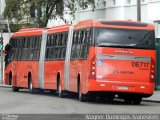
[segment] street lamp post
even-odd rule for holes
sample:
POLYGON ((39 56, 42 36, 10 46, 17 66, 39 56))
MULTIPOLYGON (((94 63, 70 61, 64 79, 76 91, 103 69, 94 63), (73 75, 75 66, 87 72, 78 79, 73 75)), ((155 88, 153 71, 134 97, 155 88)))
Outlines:
POLYGON ((1 53, 0 51, 1 55, 0 53, 1 62, 0 60, 1 64, 1 73, 0 84, 3 84, 3 19, 1 15, 0 16, 0 49, 1 53))
POLYGON ((141 21, 141 0, 137 0, 137 21, 141 21))

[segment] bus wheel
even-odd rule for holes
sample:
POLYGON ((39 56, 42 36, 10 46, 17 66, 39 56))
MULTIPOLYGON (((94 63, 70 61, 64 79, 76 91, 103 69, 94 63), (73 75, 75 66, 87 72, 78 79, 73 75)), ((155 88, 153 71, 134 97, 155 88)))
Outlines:
POLYGON ((31 75, 29 75, 28 80, 28 88, 30 93, 33 94, 34 93, 33 90, 32 78, 31 75))
POLYGON ((79 101, 84 102, 86 102, 86 95, 81 93, 81 91, 80 82, 78 85, 78 95, 79 101))
POLYGON ((139 105, 141 103, 142 99, 142 97, 138 97, 133 99, 133 104, 135 105, 139 105))
POLYGON ((19 88, 17 87, 12 86, 12 91, 14 92, 18 92, 19 90, 19 88))
POLYGON ((58 95, 61 99, 62 98, 64 97, 64 91, 63 93, 62 88, 60 82, 58 82, 58 91, 57 89, 58 93, 58 95))
POLYGON ((14 86, 13 86, 12 82, 13 83, 12 79, 12 75, 11 73, 9 77, 10 85, 12 85, 12 91, 14 92, 18 92, 19 90, 19 88, 14 86))

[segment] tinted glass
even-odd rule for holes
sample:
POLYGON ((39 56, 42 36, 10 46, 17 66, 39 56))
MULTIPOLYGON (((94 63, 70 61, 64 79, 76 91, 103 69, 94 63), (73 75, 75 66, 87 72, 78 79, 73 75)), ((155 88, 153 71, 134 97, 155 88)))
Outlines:
POLYGON ((95 36, 96 44, 97 46, 101 46, 118 47, 124 47, 143 49, 155 49, 155 38, 154 31, 144 30, 139 30, 123 29, 118 29, 102 28, 95 28, 95 36))

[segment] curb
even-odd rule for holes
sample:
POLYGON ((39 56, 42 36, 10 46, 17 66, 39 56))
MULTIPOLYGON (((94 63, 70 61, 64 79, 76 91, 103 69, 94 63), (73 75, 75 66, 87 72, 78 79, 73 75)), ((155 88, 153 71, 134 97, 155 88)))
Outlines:
POLYGON ((160 101, 156 100, 143 100, 141 101, 149 102, 160 103, 160 101))
POLYGON ((11 88, 13 86, 9 85, 1 85, 0 83, 0 87, 7 88, 11 88))

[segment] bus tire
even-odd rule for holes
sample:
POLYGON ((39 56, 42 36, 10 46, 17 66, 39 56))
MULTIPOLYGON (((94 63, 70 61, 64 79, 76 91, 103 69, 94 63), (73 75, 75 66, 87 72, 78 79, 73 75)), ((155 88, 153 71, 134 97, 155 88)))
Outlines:
POLYGON ((86 96, 86 95, 81 93, 81 90, 80 81, 78 81, 78 98, 80 102, 86 102, 87 101, 86 96))
POLYGON ((29 93, 33 94, 34 92, 32 81, 32 78, 30 74, 28 77, 28 85, 29 93))
POLYGON ((57 79, 57 87, 58 97, 63 98, 64 98, 64 90, 63 92, 60 80, 60 76, 58 74, 57 79))
POLYGON ((9 75, 9 83, 7 84, 12 85, 12 72, 10 72, 9 75))
POLYGON ((19 92, 19 88, 18 87, 12 86, 12 91, 15 92, 19 92))
POLYGON ((142 97, 138 97, 133 99, 133 104, 135 105, 139 105, 141 103, 142 99, 142 97))
POLYGON ((10 73, 9 78, 9 84, 12 85, 12 92, 18 92, 19 90, 19 88, 14 86, 13 85, 12 73, 10 73))
POLYGON ((86 96, 80 92, 78 94, 79 97, 79 101, 82 102, 86 102, 86 96))
POLYGON ((62 90, 61 84, 59 82, 58 87, 58 95, 60 98, 64 98, 64 92, 62 90))

